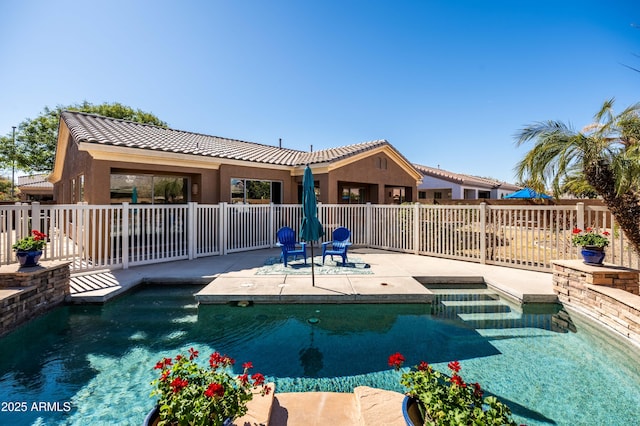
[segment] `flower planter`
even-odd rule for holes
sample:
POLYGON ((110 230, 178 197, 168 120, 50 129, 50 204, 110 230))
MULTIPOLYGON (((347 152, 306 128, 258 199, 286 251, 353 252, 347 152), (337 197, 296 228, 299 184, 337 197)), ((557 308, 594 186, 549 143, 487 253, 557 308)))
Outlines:
POLYGON ((17 250, 16 255, 17 259, 21 267, 30 267, 37 266, 39 260, 43 253, 42 250, 35 250, 31 251, 17 250))
POLYGON ((142 425, 145 426, 156 426, 159 421, 159 407, 155 406, 147 415, 144 420, 142 425))
POLYGON ((418 400, 409 396, 405 396, 403 400, 402 406, 402 410, 403 416, 407 426, 420 426, 424 423, 421 417, 418 405, 418 400))
POLYGON ((584 263, 590 265, 602 265, 606 254, 604 248, 598 247, 588 246, 584 246, 581 251, 581 254, 584 260, 584 263))
MULTIPOLYGON (((159 423, 160 419, 160 411, 158 406, 155 406, 147 415, 143 421, 142 426, 155 426, 159 423)), ((224 421, 223 426, 230 426, 232 423, 232 418, 228 418, 224 421)))

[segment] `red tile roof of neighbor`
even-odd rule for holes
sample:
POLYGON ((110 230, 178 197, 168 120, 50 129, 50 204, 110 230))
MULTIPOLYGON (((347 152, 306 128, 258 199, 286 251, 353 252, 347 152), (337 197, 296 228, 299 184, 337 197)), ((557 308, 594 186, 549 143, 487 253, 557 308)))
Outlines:
POLYGON ((335 161, 390 144, 385 140, 378 140, 311 152, 297 150, 275 146, 237 140, 172 129, 73 111, 64 111, 61 115, 75 141, 169 152, 173 152, 217 158, 222 158, 288 166, 294 166, 335 161))

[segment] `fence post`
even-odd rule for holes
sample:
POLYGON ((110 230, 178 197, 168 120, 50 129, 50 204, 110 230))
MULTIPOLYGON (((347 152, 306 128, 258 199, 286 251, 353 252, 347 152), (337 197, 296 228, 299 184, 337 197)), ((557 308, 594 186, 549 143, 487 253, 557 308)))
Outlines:
POLYGON ((372 206, 371 202, 367 202, 365 210, 364 226, 365 232, 365 244, 367 248, 371 248, 371 237, 372 229, 371 216, 372 206))
POLYGON ((122 202, 122 224, 120 234, 121 232, 122 244, 121 250, 122 252, 122 261, 123 269, 128 269, 129 265, 129 249, 130 251, 129 242, 129 202, 122 202))
POLYGON ((275 234, 275 214, 274 212, 275 206, 273 202, 271 202, 270 205, 268 222, 269 222, 268 226, 269 244, 269 248, 273 248, 274 246, 274 241, 273 237, 275 234))
POLYGON ((585 220, 584 222, 585 214, 585 204, 582 202, 578 202, 580 203, 576 203, 576 227, 579 229, 584 230, 585 228, 585 220))
POLYGON ((189 202, 187 210, 187 217, 188 225, 187 229, 188 255, 188 259, 191 260, 197 258, 196 248, 195 235, 199 235, 195 232, 199 227, 197 223, 197 202, 189 202))
POLYGON ((418 255, 420 246, 420 202, 415 202, 413 210, 413 250, 414 254, 418 255))
POLYGON ((227 203, 222 201, 219 205, 219 243, 218 241, 220 255, 226 255, 227 249, 227 222, 228 218, 227 203))
POLYGON ((38 202, 32 202, 31 207, 31 229, 33 230, 42 231, 40 222, 41 210, 40 203, 38 202))
POLYGON ((479 235, 480 239, 480 264, 486 264, 487 240, 487 233, 486 212, 487 204, 484 202, 479 205, 480 209, 480 231, 479 235))

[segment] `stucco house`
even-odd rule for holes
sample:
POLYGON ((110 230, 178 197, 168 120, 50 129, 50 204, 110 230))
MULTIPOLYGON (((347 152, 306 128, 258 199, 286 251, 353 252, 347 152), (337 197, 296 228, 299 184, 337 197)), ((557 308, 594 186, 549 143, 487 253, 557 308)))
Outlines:
POLYGON ((436 168, 415 164, 413 165, 422 175, 422 181, 418 187, 418 197, 417 201, 424 203, 436 203, 440 200, 465 200, 488 199, 502 199, 504 196, 522 188, 506 182, 469 175, 456 173, 436 168))
POLYGON ((374 203, 385 204, 417 201, 417 186, 423 175, 385 139, 310 152, 183 131, 78 112, 63 111, 60 120, 54 169, 49 178, 54 186, 54 198, 57 203, 117 204, 122 202, 141 203, 185 203, 191 201, 202 203, 272 203, 279 204, 300 203, 303 170, 308 163, 312 169, 316 183, 318 200, 323 203, 374 203))
POLYGON ((25 202, 35 201, 44 202, 53 201, 53 185, 47 179, 49 174, 45 173, 40 174, 18 176, 16 186, 19 192, 20 201, 25 202))

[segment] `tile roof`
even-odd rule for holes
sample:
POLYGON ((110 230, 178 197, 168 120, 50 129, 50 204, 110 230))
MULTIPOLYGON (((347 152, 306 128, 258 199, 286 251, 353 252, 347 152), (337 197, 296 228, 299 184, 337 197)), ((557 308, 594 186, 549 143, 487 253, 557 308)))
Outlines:
POLYGON ((36 174, 33 175, 18 176, 18 181, 16 186, 23 188, 27 187, 38 188, 53 188, 53 184, 47 180, 49 174, 36 174))
POLYGON ((440 179, 446 180, 457 184, 489 188, 500 188, 514 191, 520 189, 518 186, 505 182, 500 181, 493 179, 463 174, 456 173, 440 169, 417 164, 412 164, 416 169, 425 176, 429 176, 440 179))
POLYGON ((385 145, 391 145, 385 140, 378 140, 312 152, 308 152, 286 148, 177 130, 96 115, 72 111, 65 111, 60 115, 77 143, 90 143, 188 154, 215 158, 239 160, 278 165, 294 166, 335 161, 385 145))

